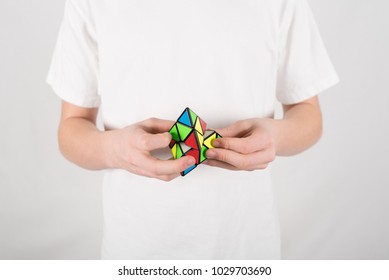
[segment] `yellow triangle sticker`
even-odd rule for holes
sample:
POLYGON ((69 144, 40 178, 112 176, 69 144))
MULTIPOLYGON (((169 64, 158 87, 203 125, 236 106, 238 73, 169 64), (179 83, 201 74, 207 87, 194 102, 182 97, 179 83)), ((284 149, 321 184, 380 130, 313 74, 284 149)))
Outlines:
POLYGON ((174 144, 174 145, 171 150, 173 155, 174 159, 177 159, 177 144, 174 144))
POLYGON ((199 133, 203 134, 204 133, 202 129, 201 124, 199 120, 199 119, 198 117, 195 124, 195 128, 199 133))
POLYGON ((214 148, 213 144, 212 146, 212 142, 215 138, 216 140, 216 133, 213 133, 213 134, 206 139, 205 138, 204 145, 207 146, 209 148, 214 148))
POLYGON ((201 146, 203 146, 204 140, 204 138, 202 134, 197 132, 196 131, 199 142, 200 145, 199 150, 201 149, 201 146))

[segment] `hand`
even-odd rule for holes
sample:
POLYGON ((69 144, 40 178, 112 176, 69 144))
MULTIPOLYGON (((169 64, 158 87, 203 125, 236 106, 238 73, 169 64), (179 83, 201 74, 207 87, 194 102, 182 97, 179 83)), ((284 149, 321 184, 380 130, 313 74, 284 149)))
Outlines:
POLYGON ((276 138, 278 133, 275 119, 260 119, 258 118, 239 121, 223 129, 217 129, 218 133, 224 137, 213 140, 214 149, 209 149, 206 154, 207 158, 206 164, 212 166, 233 170, 243 170, 250 171, 267 168, 268 164, 274 160, 276 155, 276 138))
POLYGON ((172 137, 168 131, 175 122, 152 118, 147 120, 131 125, 123 129, 115 130, 111 131, 110 139, 107 144, 111 147, 107 156, 110 160, 109 167, 124 169, 135 174, 152 178, 156 178, 165 181, 170 181, 179 176, 182 171, 195 164, 195 159, 189 156, 174 160, 161 160, 151 156, 151 151, 162 148, 168 147, 172 137))

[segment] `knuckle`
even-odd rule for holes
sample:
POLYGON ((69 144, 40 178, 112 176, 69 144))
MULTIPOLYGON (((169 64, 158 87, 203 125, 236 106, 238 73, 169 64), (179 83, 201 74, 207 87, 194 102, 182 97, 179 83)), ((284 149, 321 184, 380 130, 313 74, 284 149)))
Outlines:
POLYGON ((157 165, 156 164, 152 164, 154 165, 151 165, 149 171, 155 176, 160 176, 163 174, 160 174, 160 171, 157 165))
POLYGON ((216 154, 216 159, 221 160, 219 161, 227 162, 229 161, 229 157, 227 153, 221 152, 223 153, 216 154))
POLYGON ((150 126, 151 125, 155 124, 157 119, 154 117, 150 117, 152 118, 149 118, 146 120, 146 124, 147 122, 150 126))
POLYGON ((253 166, 251 162, 247 160, 243 160, 241 164, 241 169, 248 171, 252 171, 256 169, 254 168, 253 167, 253 166))
POLYGON ((248 130, 252 127, 251 126, 250 122, 249 122, 245 120, 240 120, 235 123, 240 129, 244 130, 248 130))
POLYGON ((139 140, 140 142, 141 147, 147 150, 150 149, 151 142, 150 139, 147 134, 142 134, 144 135, 141 135, 139 140))
POLYGON ((231 144, 229 140, 225 139, 220 139, 219 142, 220 140, 219 144, 220 143, 222 148, 226 149, 230 149, 231 148, 231 144))
POLYGON ((162 175, 164 176, 159 176, 159 179, 165 182, 169 182, 173 180, 173 177, 166 175, 162 175))
POLYGON ((259 169, 263 170, 267 168, 268 166, 268 164, 263 164, 259 166, 259 169))
POLYGON ((164 133, 166 134, 163 134, 165 138, 166 142, 170 143, 170 142, 172 139, 172 134, 168 133, 164 133))
POLYGON ((275 151, 272 151, 269 156, 269 162, 273 162, 276 158, 276 156, 275 151))
POLYGON ((161 170, 157 165, 154 169, 154 174, 157 176, 164 176, 163 172, 161 172, 161 170))
POLYGON ((155 126, 156 122, 157 122, 157 118, 153 117, 152 117, 150 118, 149 118, 145 120, 141 123, 141 125, 147 128, 155 126))
POLYGON ((242 145, 241 147, 241 151, 242 153, 247 154, 251 152, 251 149, 249 144, 245 144, 247 145, 242 145))

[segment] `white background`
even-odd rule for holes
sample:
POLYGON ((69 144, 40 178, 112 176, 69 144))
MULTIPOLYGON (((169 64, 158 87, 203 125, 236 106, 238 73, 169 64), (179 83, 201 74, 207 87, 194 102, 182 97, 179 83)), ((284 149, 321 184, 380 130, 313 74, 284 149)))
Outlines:
MULTIPOLYGON (((320 95, 324 119, 324 134, 321 142, 307 152, 292 158, 279 158, 272 164, 279 209, 282 231, 283 259, 389 259, 389 124, 389 16, 389 0, 309 0, 328 50, 341 79, 340 85, 320 95)), ((45 83, 45 79, 63 13, 64 0, 0 0, 0 255, 0 259, 98 259, 102 232, 101 185, 102 173, 82 170, 63 159, 57 148, 56 132, 60 111, 60 101, 45 83)))

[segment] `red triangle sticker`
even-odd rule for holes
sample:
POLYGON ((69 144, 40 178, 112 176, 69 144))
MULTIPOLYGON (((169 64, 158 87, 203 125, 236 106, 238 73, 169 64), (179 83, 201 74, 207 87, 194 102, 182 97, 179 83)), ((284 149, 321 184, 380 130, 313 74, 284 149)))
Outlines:
POLYGON ((203 132, 207 131, 206 130, 207 125, 206 122, 205 122, 200 118, 199 117, 200 121, 200 124, 202 128, 203 132))
POLYGON ((170 149, 171 148, 176 144, 176 141, 173 139, 172 139, 169 145, 170 149))
POLYGON ((191 156, 195 158, 196 162, 196 164, 199 164, 200 162, 199 163, 200 159, 200 151, 195 149, 192 149, 186 153, 186 156, 191 156))
POLYGON ((192 131, 192 132, 188 137, 185 142, 186 145, 195 149, 198 149, 197 139, 196 139, 194 131, 192 131))

